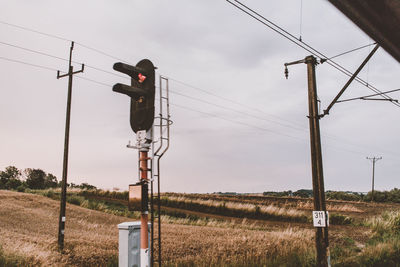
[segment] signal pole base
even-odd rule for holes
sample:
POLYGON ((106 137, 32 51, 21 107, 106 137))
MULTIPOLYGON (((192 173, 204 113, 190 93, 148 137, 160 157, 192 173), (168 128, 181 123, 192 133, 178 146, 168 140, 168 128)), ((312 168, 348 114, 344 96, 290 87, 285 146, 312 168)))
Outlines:
POLYGON ((149 267, 149 249, 141 249, 140 252, 140 267, 149 267))

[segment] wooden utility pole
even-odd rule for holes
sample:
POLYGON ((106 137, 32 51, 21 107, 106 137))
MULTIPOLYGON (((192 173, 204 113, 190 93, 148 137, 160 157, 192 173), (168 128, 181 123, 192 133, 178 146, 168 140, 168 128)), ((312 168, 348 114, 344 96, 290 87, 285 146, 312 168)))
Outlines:
MULTIPOLYGON (((304 59, 284 64, 285 68, 285 77, 288 78, 289 72, 287 66, 303 63, 307 64, 308 90, 309 115, 310 139, 311 151, 312 173, 314 203, 313 222, 315 218, 316 220, 314 224, 316 231, 317 266, 330 266, 330 257, 328 231, 329 221, 328 214, 326 210, 326 206, 324 184, 321 146, 321 142, 319 121, 323 116, 328 115, 330 110, 344 92, 376 51, 380 47, 376 45, 354 74, 350 78, 349 80, 324 112, 323 114, 318 114, 318 105, 315 72, 315 67, 318 63, 316 58, 313 56, 309 56, 304 59)), ((374 174, 373 176, 373 185, 374 183, 374 174)))
MULTIPOLYGON (((312 173, 314 204, 314 211, 323 211, 326 215, 326 207, 323 172, 320 130, 319 122, 320 116, 318 112, 317 91, 315 73, 315 67, 317 63, 316 57, 311 56, 305 57, 305 62, 307 65, 308 89, 309 117, 311 153, 312 173)), ((327 222, 325 227, 316 227, 316 238, 317 260, 317 266, 321 266, 325 267, 330 265, 328 230, 328 225, 327 222)))
POLYGON ((66 221, 66 198, 67 184, 68 162, 69 141, 70 121, 71 105, 72 91, 72 87, 73 75, 84 71, 84 64, 82 64, 81 70, 74 72, 72 64, 72 53, 74 45, 74 42, 71 42, 69 61, 69 72, 63 75, 60 75, 60 71, 57 72, 57 79, 69 76, 68 85, 67 110, 66 113, 65 136, 64 147, 63 165, 62 180, 62 185, 60 205, 59 225, 58 236, 58 245, 60 250, 63 250, 64 246, 65 223, 66 221))
POLYGON ((326 210, 326 206, 324 185, 323 170, 322 157, 321 142, 319 121, 322 116, 318 112, 318 107, 317 90, 315 74, 315 67, 317 64, 317 59, 313 56, 307 56, 305 59, 283 64, 285 65, 285 75, 288 79, 288 70, 287 66, 303 63, 307 64, 308 96, 310 137, 311 156, 312 178, 313 190, 314 210, 316 213, 322 215, 325 221, 321 222, 319 226, 314 225, 316 228, 316 235, 317 265, 319 267, 326 267, 330 266, 329 240, 328 235, 328 216, 326 210))
POLYGON ((375 164, 377 161, 382 159, 382 157, 376 158, 378 157, 369 158, 368 156, 367 159, 371 160, 372 164, 373 162, 372 175, 372 188, 371 197, 371 201, 374 201, 374 178, 375 168, 375 164))

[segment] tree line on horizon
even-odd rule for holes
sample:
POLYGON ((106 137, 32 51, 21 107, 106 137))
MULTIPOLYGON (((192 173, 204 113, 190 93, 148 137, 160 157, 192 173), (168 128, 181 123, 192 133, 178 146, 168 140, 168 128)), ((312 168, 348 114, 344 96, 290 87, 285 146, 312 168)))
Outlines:
MULTIPOLYGON (((363 201, 368 202, 372 201, 379 202, 389 202, 400 203, 400 189, 396 188, 388 191, 382 191, 374 190, 373 196, 371 191, 367 193, 363 193, 348 191, 345 192, 341 191, 332 191, 330 190, 326 191, 326 198, 329 200, 357 201, 363 201)), ((310 189, 301 189, 293 192, 292 190, 287 191, 277 192, 271 191, 263 192, 263 196, 286 197, 290 197, 313 198, 313 191, 310 189)))
MULTIPOLYGON (((11 190, 16 190, 23 193, 26 189, 39 189, 61 188, 62 182, 58 180, 56 176, 50 173, 47 173, 41 169, 28 168, 21 170, 14 166, 7 166, 4 171, 0 171, 0 189, 11 190)), ((326 191, 326 198, 333 200, 356 201, 394 202, 395 203, 400 203, 400 189, 395 188, 389 191, 374 191, 373 200, 372 197, 372 191, 367 193, 335 191, 326 191)), ((313 193, 311 189, 302 189, 295 191, 290 190, 281 192, 271 191, 262 192, 264 196, 285 197, 294 197, 311 198, 313 197, 313 193)), ((67 186, 71 188, 79 188, 85 190, 98 190, 96 186, 85 183, 78 184, 68 183, 67 186)), ((214 192, 214 194, 233 195, 240 194, 235 192, 214 192)), ((127 197, 127 192, 120 192, 125 197, 127 197)))
MULTIPOLYGON (((14 166, 7 166, 4 171, 0 171, 0 189, 12 190, 16 190, 22 193, 26 189, 41 189, 60 188, 62 184, 61 179, 59 182, 56 176, 50 173, 47 173, 41 169, 28 168, 21 170, 14 166)), ((72 188, 91 189, 97 189, 96 186, 91 185, 87 183, 82 183, 79 185, 72 183, 67 184, 67 186, 72 188)))

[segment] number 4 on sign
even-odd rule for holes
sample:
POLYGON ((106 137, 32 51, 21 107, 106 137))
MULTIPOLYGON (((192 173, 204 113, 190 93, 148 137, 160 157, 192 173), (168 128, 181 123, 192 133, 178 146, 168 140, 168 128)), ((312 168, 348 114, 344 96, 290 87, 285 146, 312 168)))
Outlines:
POLYGON ((324 227, 328 226, 326 224, 328 221, 328 225, 329 227, 329 222, 328 220, 329 216, 328 212, 320 211, 313 211, 313 223, 314 227, 324 227))

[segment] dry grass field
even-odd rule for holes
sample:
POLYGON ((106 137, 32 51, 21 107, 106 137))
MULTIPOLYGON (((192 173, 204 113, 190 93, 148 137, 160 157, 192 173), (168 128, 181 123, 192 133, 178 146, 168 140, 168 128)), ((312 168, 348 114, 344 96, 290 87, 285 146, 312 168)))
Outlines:
MULTIPOLYGON (((64 254, 57 251, 57 239, 59 202, 39 195, 0 190, 0 265, 15 266, 117 266, 118 244, 118 233, 117 224, 131 219, 85 208, 67 203, 67 215, 64 254)), ((314 231, 309 223, 293 223, 233 218, 223 216, 209 215, 206 220, 200 216, 198 220, 164 216, 163 233, 163 261, 166 266, 314 266, 314 231)), ((392 256, 400 253, 400 242, 396 239, 387 240, 376 238, 372 240, 374 236, 388 232, 395 235, 397 230, 390 232, 394 225, 400 229, 400 215, 397 213, 379 216, 383 209, 398 209, 397 205, 387 205, 350 203, 330 203, 332 208, 349 215, 358 216, 356 225, 331 225, 330 230, 331 251, 334 266, 400 266, 400 258, 397 265, 397 258, 392 256), (379 265, 383 254, 390 260, 388 265, 379 265), (368 264, 377 257, 379 264, 368 264)), ((287 204, 288 210, 298 209, 302 213, 312 208, 306 204, 287 204)), ((282 209, 286 206, 278 201, 274 204, 282 209)), ((244 208, 248 206, 228 204, 235 208, 244 208)), ((270 207, 273 203, 264 203, 270 207)), ((286 214, 283 209, 278 212, 286 214)))
MULTIPOLYGON (((68 204, 65 242, 66 246, 64 253, 59 253, 57 249, 57 238, 59 202, 37 195, 0 190, 0 201, 1 205, 0 214, 0 242, 5 254, 16 255, 26 259, 28 263, 34 266, 38 265, 49 266, 100 266, 115 265, 118 251, 118 235, 117 224, 130 219, 91 210, 68 204)), ((289 228, 281 231, 267 232, 267 231, 225 228, 217 223, 213 226, 194 226, 174 224, 165 224, 163 230, 163 248, 164 260, 172 265, 179 265, 208 266, 223 262, 229 264, 245 263, 249 260, 263 262, 266 254, 275 257, 279 255, 291 254, 293 250, 304 250, 305 254, 313 244, 312 240, 313 232, 309 230, 304 230, 289 228), (276 251, 279 245, 280 252, 276 251)))
POLYGON ((61 255, 57 250, 57 242, 59 207, 59 202, 37 195, 0 190, 0 243, 5 253, 12 253, 29 259, 29 263, 33 265, 54 266, 95 266, 99 263, 106 265, 109 260, 116 256, 116 252, 118 248, 118 236, 117 224, 126 219, 71 205, 68 205, 67 210, 65 253, 61 255))

